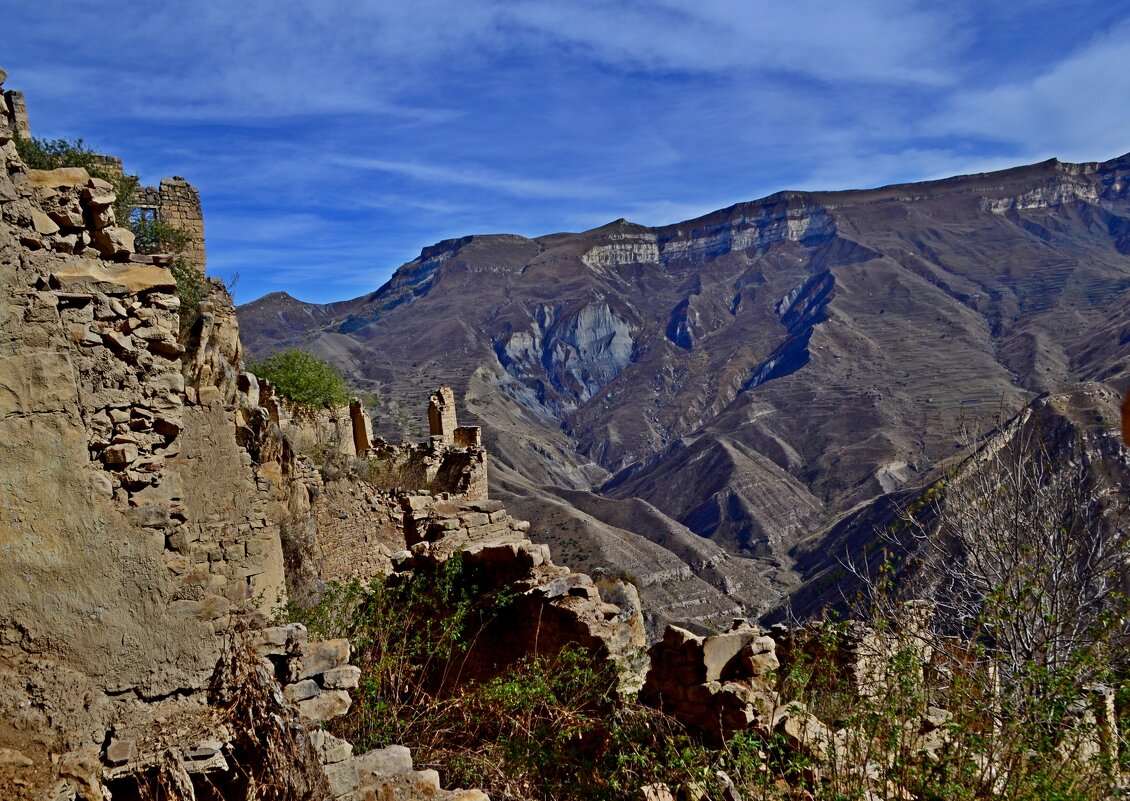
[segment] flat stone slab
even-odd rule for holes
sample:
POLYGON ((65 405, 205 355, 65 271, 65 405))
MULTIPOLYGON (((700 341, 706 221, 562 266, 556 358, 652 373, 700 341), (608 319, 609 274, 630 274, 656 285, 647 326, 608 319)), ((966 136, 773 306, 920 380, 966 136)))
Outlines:
POLYGON ((51 170, 28 169, 27 178, 32 186, 38 188, 56 188, 86 185, 90 180, 90 176, 86 169, 81 167, 64 167, 51 170))
POLYGON ((62 283, 81 281, 101 282, 119 285, 134 293, 154 289, 175 290, 176 282, 170 270, 154 265, 144 265, 124 264, 120 265, 106 264, 96 260, 73 258, 53 270, 53 275, 62 283))

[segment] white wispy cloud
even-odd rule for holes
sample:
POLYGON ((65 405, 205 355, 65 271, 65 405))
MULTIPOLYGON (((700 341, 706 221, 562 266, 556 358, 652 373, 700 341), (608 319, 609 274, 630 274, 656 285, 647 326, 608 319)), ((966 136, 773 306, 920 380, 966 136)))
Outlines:
POLYGON ((540 179, 508 174, 485 168, 457 167, 439 164, 429 164, 370 158, 341 158, 332 161, 342 167, 394 174, 423 182, 441 185, 471 187, 523 197, 558 198, 603 196, 608 194, 608 190, 598 185, 570 180, 540 179))
POLYGON ((851 4, 796 0, 787 4, 744 0, 716 0, 609 3, 588 0, 567 4, 540 1, 510 4, 500 16, 503 20, 585 48, 605 62, 647 70, 710 72, 769 70, 796 73, 834 82, 858 80, 939 84, 950 82, 948 61, 964 38, 955 16, 943 8, 922 8, 916 4, 857 0, 851 4))
POLYGON ((928 120, 928 127, 940 132, 977 136, 1011 145, 1014 152, 1025 158, 1059 157, 1065 160, 1081 161, 1118 155, 1130 150, 1130 116, 1120 111, 1120 100, 1130 96, 1130 24, 1124 24, 1099 36, 1078 50, 1066 54, 1026 80, 1013 82, 980 90, 956 93, 946 108, 928 120))

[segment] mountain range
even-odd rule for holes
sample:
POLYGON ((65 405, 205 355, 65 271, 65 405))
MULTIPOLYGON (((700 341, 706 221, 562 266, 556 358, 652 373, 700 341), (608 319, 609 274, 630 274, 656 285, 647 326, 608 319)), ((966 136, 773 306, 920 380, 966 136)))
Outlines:
MULTIPOLYGON (((253 357, 290 345, 309 350, 336 363, 355 386, 375 396, 378 432, 391 439, 422 436, 411 411, 439 384, 456 388, 462 424, 481 425, 491 454, 491 493, 533 523, 530 535, 551 545, 555 559, 581 570, 633 573, 655 621, 676 619, 720 625, 730 615, 759 614, 807 591, 848 546, 857 548, 977 440, 1049 392, 1070 399, 1126 389, 1130 373, 1130 154, 1106 162, 1070 164, 1054 160, 1004 171, 857 191, 783 192, 668 226, 649 228, 620 219, 590 231, 527 238, 508 234, 467 236, 430 245, 372 294, 332 304, 309 304, 277 292, 238 308, 243 342, 253 357), (1106 386, 1080 393, 1080 381, 1106 386)), ((1106 415, 1077 413, 1079 425, 1100 432, 1111 424, 1106 415)))

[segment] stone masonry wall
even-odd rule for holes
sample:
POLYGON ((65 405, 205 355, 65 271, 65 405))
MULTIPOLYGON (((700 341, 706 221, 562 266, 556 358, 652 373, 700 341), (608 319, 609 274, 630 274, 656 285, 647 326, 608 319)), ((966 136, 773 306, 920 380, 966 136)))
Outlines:
MULTIPOLYGON (((178 339, 178 303, 173 276, 159 258, 133 254, 129 232, 114 225, 111 189, 80 169, 26 170, 8 138, 2 138, 0 188, 6 312, 1 319, 8 355, 0 371, 9 425, 28 429, 7 432, 8 460, 0 459, 15 515, 26 518, 25 508, 52 512, 52 538, 61 537, 78 526, 122 544, 137 536, 140 552, 121 567, 138 576, 160 565, 164 575, 145 574, 155 596, 164 600, 152 610, 166 622, 150 621, 131 636, 155 639, 147 631, 176 632, 175 618, 215 633, 226 629, 233 606, 259 596, 282 596, 282 570, 277 531, 267 522, 249 455, 236 444, 233 414, 221 406, 197 407, 184 379, 185 353, 178 339), (84 499, 68 504, 51 494, 52 482, 37 479, 33 463, 53 472, 62 464, 72 472, 84 499), (43 440, 51 431, 47 409, 70 433, 43 440), (60 449, 81 446, 80 461, 60 449)), ((150 693, 191 685, 215 661, 206 648, 192 647, 193 657, 168 670, 139 676, 134 669, 114 678, 115 686, 145 686, 150 693)), ((15 563, 28 559, 27 573, 42 590, 56 582, 73 583, 66 559, 23 535, 13 538, 15 563)), ((30 610, 43 600, 22 599, 18 582, 4 587, 9 610, 26 602, 30 613, 18 627, 38 637, 65 636, 66 619, 30 610)), ((99 647, 84 648, 82 662, 97 676, 99 647)), ((107 597, 93 606, 118 607, 115 582, 106 583, 107 597)), ((68 552, 81 540, 70 538, 68 552)))
POLYGON ((203 218, 200 198, 198 190, 179 176, 161 179, 158 189, 157 215, 159 219, 183 230, 189 235, 189 246, 185 253, 186 258, 198 268, 201 274, 205 273, 206 265, 205 238, 203 218))
POLYGON ((203 217, 199 193, 197 189, 179 176, 162 179, 158 187, 139 187, 135 201, 135 208, 179 228, 189 235, 189 243, 184 255, 203 274, 206 270, 206 255, 203 217))
POLYGON ((324 579, 344 580, 356 578, 365 581, 391 573, 394 568, 390 557, 404 548, 403 520, 404 515, 397 497, 392 493, 379 490, 361 481, 340 481, 327 483, 316 507, 318 533, 317 538, 317 552, 320 576, 324 579))
POLYGON ((393 799, 486 797, 444 793, 430 775, 379 754, 352 757, 350 745, 309 729, 347 710, 359 670, 348 665, 349 643, 310 641, 300 631, 267 630, 255 635, 263 662, 241 660, 247 635, 285 595, 282 524, 307 519, 321 480, 283 438, 248 381, 240 385, 240 347, 229 296, 214 286, 200 331, 188 341, 179 336, 178 299, 166 258, 133 254, 131 232, 115 223, 112 187, 76 168, 34 172, 22 164, 12 139, 19 126, 8 93, 0 110, 0 497, 0 796, 13 799, 138 797, 142 781, 173 788, 175 797, 241 797, 233 765, 267 765, 282 757, 293 760, 294 772, 284 780, 299 796, 357 801, 378 791, 393 799))
POLYGON ((178 710, 195 715, 207 706, 208 683, 236 619, 257 620, 256 607, 285 598, 279 529, 267 513, 268 484, 237 437, 237 408, 219 393, 197 395, 183 378, 198 354, 186 353, 178 338, 178 305, 174 280, 163 259, 132 253, 132 234, 113 219, 111 187, 79 169, 28 171, 15 150, 13 115, 0 112, 0 494, 0 681, 0 748, 16 748, 31 765, 28 777, 69 770, 80 785, 100 787, 100 752, 111 730, 143 725, 148 718, 178 710))

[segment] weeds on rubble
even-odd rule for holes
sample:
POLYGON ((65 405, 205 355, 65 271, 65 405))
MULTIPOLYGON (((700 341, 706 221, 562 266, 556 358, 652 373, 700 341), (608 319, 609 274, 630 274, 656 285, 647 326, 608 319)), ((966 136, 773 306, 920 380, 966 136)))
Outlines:
POLYGON ((619 696, 616 668, 585 650, 567 648, 552 656, 530 656, 479 682, 466 679, 464 662, 488 625, 517 600, 511 588, 484 594, 477 570, 457 555, 432 570, 363 587, 359 582, 330 586, 314 607, 291 606, 286 619, 305 624, 313 637, 350 637, 362 674, 350 713, 331 724, 334 733, 352 741, 357 752, 398 743, 412 747, 417 765, 441 767, 447 785, 483 787, 496 799, 597 799, 636 798, 640 787, 658 782, 718 790, 717 756, 667 715, 619 696))
POLYGON ((1126 768, 1126 736, 1114 714, 1116 687, 1125 687, 1130 639, 1130 611, 1124 591, 1130 554, 1124 495, 1103 491, 1103 466, 1079 439, 1066 439, 1054 455, 1048 444, 1057 437, 1036 413, 1003 423, 992 438, 964 435, 978 449, 907 508, 884 542, 899 559, 883 562, 876 574, 848 565, 863 582, 874 627, 896 632, 904 626, 900 647, 915 657, 889 667, 890 681, 878 682, 879 691, 857 707, 863 719, 847 720, 845 731, 857 739, 869 731, 879 743, 865 749, 879 773, 920 798, 1018 798, 1097 799, 1111 797, 1126 768), (924 760, 917 727, 932 708, 949 710, 953 717, 931 735, 938 747, 924 760), (905 598, 914 598, 927 615, 906 626, 905 598))
POLYGON ((305 728, 283 703, 273 679, 244 635, 238 631, 233 636, 213 676, 209 693, 209 703, 225 710, 227 724, 233 734, 230 746, 233 762, 229 776, 224 779, 227 793, 236 786, 244 789, 240 796, 261 801, 314 801, 331 796, 323 769, 305 728))
POLYGON ((920 627, 921 620, 874 618, 866 633, 849 623, 826 623, 808 630, 805 643, 790 648, 777 679, 781 696, 804 703, 814 722, 804 746, 766 752, 770 770, 808 788, 814 798, 833 800, 873 798, 975 801, 986 799, 1093 801, 1114 797, 1119 780, 1119 735, 1102 719, 1095 689, 1079 685, 1077 669, 1033 665, 1011 686, 1000 686, 998 670, 979 647, 964 640, 936 638, 920 627))
POLYGON ((199 269, 181 256, 174 256, 169 266, 176 283, 176 291, 180 304, 178 315, 181 341, 184 341, 188 333, 201 317, 200 306, 210 291, 210 285, 199 269))
POLYGON ((130 216, 130 226, 135 235, 135 251, 142 254, 170 253, 175 254, 185 252, 191 243, 191 236, 185 229, 162 220, 139 214, 130 216))
POLYGON ((335 435, 331 440, 318 441, 303 449, 303 453, 318 469, 323 481, 328 482, 341 480, 349 474, 351 467, 351 459, 341 451, 338 440, 335 435))
POLYGON ((484 787, 493 798, 537 801, 640 799, 643 787, 663 783, 680 798, 834 801, 868 800, 975 801, 1097 801, 1118 795, 1122 734, 1105 713, 1106 698, 1098 687, 1080 684, 1079 676, 1114 679, 1102 666, 1101 650, 1075 654, 1074 661, 1013 671, 1005 684, 987 648, 975 639, 935 635, 918 606, 904 606, 861 623, 828 622, 795 632, 779 646, 780 668, 766 678, 798 726, 775 725, 741 731, 716 748, 666 715, 618 694, 615 669, 582 650, 566 649, 554 655, 529 656, 478 682, 462 673, 467 654, 502 610, 516 601, 511 594, 483 594, 478 574, 458 556, 437 568, 365 587, 358 583, 331 587, 317 606, 294 614, 317 637, 349 636, 356 645, 363 678, 350 713, 333 725, 335 733, 352 740, 359 751, 400 742, 414 749, 417 765, 441 768, 448 785, 484 787))
POLYGON ((358 582, 330 586, 318 605, 308 610, 292 605, 288 618, 305 624, 315 637, 349 637, 358 655, 356 661, 362 668, 361 685, 355 693, 355 706, 341 729, 360 751, 402 742, 427 711, 431 699, 443 697, 454 684, 461 666, 460 656, 465 655, 486 623, 499 609, 497 596, 480 593, 474 570, 467 570, 458 553, 434 570, 383 583, 376 581, 366 588, 358 582))

